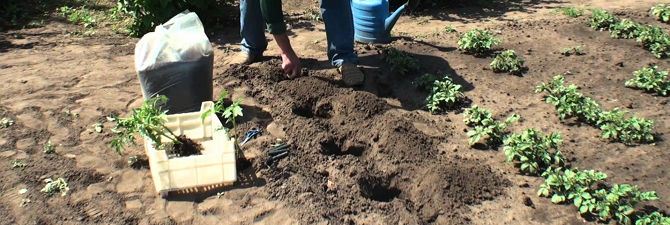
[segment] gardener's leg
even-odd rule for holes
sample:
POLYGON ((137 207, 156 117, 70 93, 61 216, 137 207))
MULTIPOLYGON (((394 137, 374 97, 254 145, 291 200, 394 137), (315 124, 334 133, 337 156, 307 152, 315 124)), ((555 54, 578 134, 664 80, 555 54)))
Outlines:
POLYGON ((241 52, 234 56, 230 64, 250 64, 261 57, 263 53, 267 48, 268 44, 265 34, 266 25, 261 11, 260 0, 240 0, 240 27, 241 25, 240 33, 243 39, 241 43, 242 47, 241 52))
POLYGON ((358 56, 354 51, 354 34, 353 19, 351 7, 351 2, 348 0, 321 0, 320 5, 322 17, 325 23, 327 39, 328 49, 327 55, 332 65, 338 68, 338 71, 342 73, 342 78, 347 85, 352 86, 363 84, 364 74, 357 68, 358 60, 358 56))

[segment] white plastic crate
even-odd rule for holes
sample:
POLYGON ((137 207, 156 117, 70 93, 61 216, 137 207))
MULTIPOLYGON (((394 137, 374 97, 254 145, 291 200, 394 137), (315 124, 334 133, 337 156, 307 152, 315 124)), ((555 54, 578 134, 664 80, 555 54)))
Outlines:
MULTIPOLYGON (((236 159, 234 144, 234 138, 230 138, 225 130, 215 131, 223 125, 216 115, 212 113, 206 117, 203 124, 201 116, 205 111, 214 108, 214 102, 208 101, 202 103, 200 112, 187 113, 168 115, 166 125, 175 135, 183 134, 202 145, 202 154, 169 159, 166 151, 155 149, 150 139, 144 137, 144 145, 149 161, 151 173, 157 192, 163 197, 167 196, 169 192, 174 191, 212 186, 229 186, 237 180, 236 159)), ((169 143, 169 138, 164 140, 169 143)))

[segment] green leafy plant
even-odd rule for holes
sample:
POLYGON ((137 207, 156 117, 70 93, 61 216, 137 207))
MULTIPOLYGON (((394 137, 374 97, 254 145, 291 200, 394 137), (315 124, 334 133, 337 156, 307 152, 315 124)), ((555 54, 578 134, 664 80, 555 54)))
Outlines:
POLYGON ((467 52, 472 53, 478 55, 482 55, 489 52, 493 45, 497 45, 501 43, 501 40, 498 38, 492 37, 493 32, 489 31, 484 31, 476 28, 472 30, 461 35, 458 43, 458 48, 467 52))
POLYGON ((465 96, 461 90, 462 86, 452 82, 451 78, 446 77, 442 80, 438 80, 434 81, 431 91, 429 95, 426 99, 426 106, 431 113, 433 113, 453 109, 457 106, 465 102, 465 96))
POLYGON ((515 74, 517 75, 522 73, 524 69, 524 65, 525 61, 521 58, 517 56, 514 50, 506 50, 499 54, 495 58, 490 65, 494 72, 507 72, 511 74, 515 74))
POLYGON ((620 19, 612 14, 606 11, 599 9, 591 9, 592 15, 588 22, 589 26, 594 29, 599 31, 610 30, 612 26, 613 25, 619 22, 620 19))
POLYGON ((418 60, 414 58, 411 54, 397 49, 393 47, 390 47, 383 50, 382 58, 385 62, 391 66, 391 70, 404 75, 408 72, 418 69, 418 60))
POLYGON ((654 191, 644 192, 639 192, 638 187, 626 184, 615 184, 611 189, 600 189, 595 191, 591 198, 581 202, 581 204, 574 203, 577 207, 589 209, 586 211, 580 209, 580 213, 585 214, 589 213, 597 216, 599 221, 605 222, 614 219, 621 224, 633 224, 633 217, 635 212, 635 208, 640 202, 659 199, 657 195, 654 191))
POLYGON ((505 140, 505 145, 504 149, 507 157, 505 161, 509 162, 518 161, 520 164, 520 170, 524 173, 530 175, 539 175, 552 165, 556 164, 562 167, 565 162, 565 158, 558 149, 558 145, 563 141, 559 133, 552 133, 543 137, 543 133, 532 128, 524 130, 521 134, 513 134, 505 140))
POLYGON ((670 35, 667 34, 662 27, 650 25, 645 26, 640 26, 636 33, 637 36, 636 41, 640 43, 650 51, 653 53, 655 57, 660 58, 670 56, 670 35))
POLYGON ((633 72, 634 78, 629 80, 625 82, 625 86, 630 87, 634 87, 643 89, 649 92, 657 93, 663 96, 667 96, 670 92, 670 80, 668 80, 668 71, 663 71, 659 70, 657 65, 654 65, 648 68, 646 66, 642 69, 633 72))
POLYGON ((545 178, 545 182, 539 187, 537 194, 541 197, 550 197, 552 202, 556 204, 562 203, 567 201, 571 201, 580 208, 580 211, 588 211, 590 206, 582 206, 581 203, 592 198, 590 191, 598 181, 602 181, 607 178, 606 174, 601 172, 597 172, 593 170, 580 170, 576 168, 565 169, 560 167, 553 168, 549 168, 540 175, 545 178))
POLYGON ((162 110, 160 106, 159 107, 160 102, 166 103, 168 101, 167 96, 159 95, 153 98, 146 99, 143 103, 142 107, 138 109, 136 108, 131 110, 131 116, 128 118, 120 118, 115 115, 107 119, 117 124, 111 131, 118 136, 111 143, 110 145, 120 156, 125 149, 124 145, 136 145, 135 138, 135 134, 138 133, 150 139, 156 147, 158 149, 164 148, 163 137, 168 138, 171 142, 171 144, 181 144, 176 135, 164 125, 167 121, 167 110, 162 110))
POLYGON ((474 145, 484 138, 488 146, 492 147, 496 147, 503 143, 507 137, 508 132, 507 127, 512 123, 518 120, 520 116, 516 114, 509 117, 503 122, 498 121, 493 118, 489 110, 481 108, 475 105, 466 110, 464 122, 468 125, 474 127, 474 129, 466 131, 469 137, 468 141, 470 145, 474 145))
POLYGON ((537 87, 536 92, 550 92, 546 97, 545 101, 554 105, 558 112, 558 115, 561 120, 572 117, 576 118, 602 130, 602 134, 603 138, 617 140, 622 142, 627 145, 631 145, 635 142, 646 143, 653 141, 655 137, 651 134, 655 121, 633 116, 624 120, 624 115, 629 112, 620 111, 616 108, 611 111, 603 111, 595 101, 577 92, 577 86, 573 84, 569 86, 563 86, 564 77, 560 75, 554 77, 550 83, 543 83, 537 87))
MULTIPOLYGON (((434 81, 440 81, 447 77, 446 75, 438 75, 433 74, 429 73, 426 73, 416 79, 415 84, 417 88, 419 88, 423 89, 427 91, 431 91, 434 83, 436 82, 434 81)), ((436 73, 441 74, 441 72, 436 73)))
POLYGON ((659 20, 663 22, 670 22, 670 5, 660 4, 657 5, 650 8, 650 14, 655 17, 659 20))
POLYGON ((55 147, 49 140, 44 147, 43 150, 43 152, 46 154, 52 154, 56 152, 55 149, 55 147))
POLYGON ((654 212, 649 214, 643 213, 644 214, 638 213, 638 218, 635 222, 635 225, 655 225, 670 224, 670 217, 667 217, 662 214, 658 212, 654 212))
POLYGON ((465 117, 463 121, 469 126, 482 125, 484 121, 484 120, 489 119, 493 116, 492 115, 490 111, 484 108, 482 108, 477 105, 474 105, 464 110, 464 117, 465 117))
POLYGON ((445 31, 448 33, 453 33, 458 31, 452 26, 454 25, 449 25, 445 27, 445 31))
POLYGON ((209 24, 219 18, 223 13, 221 5, 233 2, 228 0, 220 1, 198 0, 118 0, 118 4, 117 8, 122 12, 132 15, 133 20, 132 24, 128 27, 129 34, 134 37, 138 37, 154 30, 157 25, 167 22, 171 18, 187 9, 198 14, 198 16, 205 25, 209 24))
POLYGON ((584 11, 584 9, 572 7, 573 6, 568 6, 570 7, 560 7, 557 11, 561 12, 564 16, 575 18, 580 16, 583 15, 584 11))
POLYGON ((60 193, 62 197, 63 196, 67 195, 67 194, 70 189, 68 185, 68 184, 64 178, 59 178, 55 180, 51 179, 52 178, 48 178, 43 181, 46 183, 45 187, 40 191, 43 192, 48 196, 52 196, 58 193, 60 193))
POLYGON ((616 23, 611 26, 611 36, 612 38, 623 39, 632 39, 638 37, 639 33, 639 30, 642 25, 639 24, 634 22, 627 19, 623 19, 616 23))
POLYGON ((573 55, 584 55, 585 53, 581 48, 581 46, 571 46, 573 47, 565 48, 561 51, 562 56, 563 55, 568 56, 575 54, 573 55))
MULTIPOLYGON (((238 139, 237 131, 236 126, 236 118, 244 115, 243 114, 242 108, 240 105, 243 99, 239 99, 230 105, 226 107, 224 104, 225 99, 227 98, 228 92, 224 90, 220 95, 217 101, 214 106, 214 108, 207 111, 203 113, 201 119, 204 121, 207 116, 213 113, 220 114, 227 120, 223 123, 231 123, 233 128, 234 136, 235 134, 235 139, 238 139)), ((226 128, 217 128, 217 130, 223 130, 226 128)))
POLYGON ((624 116, 630 112, 624 111, 620 111, 617 107, 611 111, 602 112, 598 121, 598 126, 599 124, 602 131, 602 137, 608 139, 613 139, 618 140, 628 145, 638 142, 644 143, 654 141, 654 137, 651 133, 654 126, 654 121, 634 116, 624 120, 624 116))

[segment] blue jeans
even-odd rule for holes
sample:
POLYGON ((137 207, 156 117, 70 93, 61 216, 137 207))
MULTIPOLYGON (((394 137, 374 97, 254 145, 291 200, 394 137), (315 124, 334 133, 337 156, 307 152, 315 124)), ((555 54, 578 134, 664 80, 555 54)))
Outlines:
MULTIPOLYGON (((333 66, 338 67, 345 63, 358 64, 358 56, 354 51, 354 34, 353 19, 350 0, 321 0, 320 3, 321 14, 326 28, 326 33, 328 48, 327 55, 333 66)), ((242 50, 247 52, 252 55, 257 56, 262 55, 267 48, 268 44, 265 34, 266 25, 263 19, 259 0, 240 0, 240 7, 241 16, 240 20, 242 41, 242 50)))

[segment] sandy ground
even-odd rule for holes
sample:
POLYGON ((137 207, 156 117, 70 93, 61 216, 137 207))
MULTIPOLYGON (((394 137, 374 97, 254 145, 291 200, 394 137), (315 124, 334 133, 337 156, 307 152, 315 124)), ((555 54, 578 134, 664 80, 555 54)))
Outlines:
MULTIPOLYGON (((423 70, 407 76, 392 73, 378 57, 375 46, 356 45, 367 80, 364 86, 352 89, 342 86, 339 75, 327 63, 324 24, 311 21, 303 14, 305 6, 314 1, 284 1, 285 9, 290 16, 292 44, 310 72, 309 76, 294 80, 278 80, 277 46, 272 41, 267 52, 268 60, 250 66, 231 67, 226 63, 236 51, 240 39, 237 27, 224 28, 211 36, 215 51, 214 94, 231 90, 235 99, 244 98, 244 116, 239 125, 241 135, 250 127, 261 127, 268 132, 244 146, 244 155, 252 162, 240 174, 243 181, 233 187, 197 194, 177 195, 164 200, 156 194, 149 170, 128 168, 125 157, 118 156, 109 146, 113 124, 104 119, 111 113, 126 115, 130 109, 141 105, 142 95, 133 64, 136 39, 103 32, 89 37, 69 36, 66 31, 73 26, 53 21, 43 27, 10 31, 0 34, 5 40, 0 47, 1 105, 0 116, 13 119, 15 124, 0 131, 1 193, 5 200, 0 205, 0 220, 4 224, 529 224, 586 224, 573 206, 556 205, 534 194, 543 180, 517 174, 518 170, 504 162, 504 151, 478 150, 468 146, 462 113, 434 115, 419 109, 426 94, 408 87, 414 78, 424 72, 449 71, 474 103, 489 109, 496 115, 519 114, 524 119, 510 128, 516 133, 532 126, 547 132, 561 132, 566 141, 560 147, 576 167, 606 172, 610 183, 630 183, 659 193, 661 199, 651 205, 666 210, 670 205, 666 163, 669 158, 667 142, 633 147, 607 142, 596 128, 561 123, 555 115, 555 110, 533 91, 536 86, 568 71, 567 82, 582 86, 581 92, 595 99, 605 108, 625 108, 637 115, 656 120, 656 131, 666 140, 670 131, 667 97, 660 97, 623 87, 633 72, 653 62, 666 69, 670 68, 668 61, 656 59, 634 41, 611 39, 608 33, 592 31, 581 19, 570 19, 551 13, 556 7, 574 5, 623 12, 622 16, 636 21, 661 25, 645 14, 656 1, 535 1, 524 3, 522 9, 500 10, 459 9, 443 11, 425 23, 419 24, 423 17, 402 16, 393 32, 404 37, 389 45, 416 55, 423 70), (442 32, 449 25, 462 32, 475 27, 493 29, 503 41, 502 48, 524 53, 529 71, 524 77, 496 74, 486 69, 492 58, 476 58, 456 51, 457 34, 442 32), (277 137, 295 143, 294 153, 272 170, 264 167, 264 152, 277 137), (67 177, 71 189, 67 196, 48 198, 39 192, 44 178, 67 177), (561 56, 558 50, 579 44, 588 53, 583 56, 561 56), (54 145, 57 155, 47 155, 41 151, 48 141, 54 145), (28 166, 22 170, 11 167, 11 160, 25 161, 28 166), (93 130, 96 122, 105 125, 102 134, 93 130), (523 204, 527 196, 535 204, 532 208, 523 204), (25 187, 29 190, 24 195, 17 192, 25 187)), ((142 147, 135 147, 126 154, 142 154, 142 147)))

